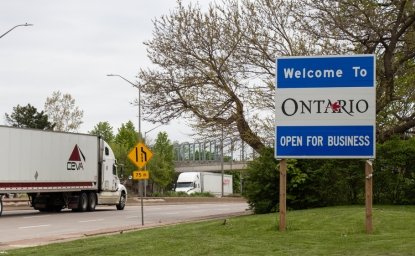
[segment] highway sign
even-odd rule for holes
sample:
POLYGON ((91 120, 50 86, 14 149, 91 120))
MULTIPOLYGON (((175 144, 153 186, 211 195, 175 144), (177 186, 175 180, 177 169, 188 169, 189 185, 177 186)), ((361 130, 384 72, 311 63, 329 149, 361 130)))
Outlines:
POLYGON ((326 56, 304 57, 284 57, 276 59, 276 97, 275 157, 279 159, 290 158, 375 158, 376 97, 375 90, 375 55, 355 55, 353 56, 326 56))
POLYGON ((133 174, 133 179, 136 180, 148 180, 149 178, 149 171, 134 171, 133 174))
POLYGON ((143 143, 140 142, 129 152, 128 157, 133 164, 140 168, 143 168, 152 157, 153 155, 152 151, 143 143))

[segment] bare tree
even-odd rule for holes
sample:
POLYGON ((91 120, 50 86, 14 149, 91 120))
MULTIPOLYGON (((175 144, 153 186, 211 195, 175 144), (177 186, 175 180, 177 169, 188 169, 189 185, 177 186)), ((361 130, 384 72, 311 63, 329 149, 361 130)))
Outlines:
POLYGON ((297 16, 298 25, 297 29, 305 31, 315 38, 320 38, 321 48, 330 49, 327 45, 331 45, 332 53, 342 52, 351 54, 360 53, 372 53, 377 55, 376 77, 377 81, 377 128, 378 138, 382 141, 395 134, 402 134, 411 129, 415 126, 415 110, 414 106, 415 96, 415 75, 415 2, 408 0, 344 0, 328 1, 320 0, 314 1, 300 0, 297 16), (341 47, 332 47, 336 45, 341 47))
POLYGON ((250 1, 242 2, 235 0, 228 0, 220 4, 214 3, 204 12, 199 6, 190 5, 185 8, 179 0, 177 8, 168 15, 162 16, 154 21, 153 39, 145 43, 148 48, 148 55, 151 61, 157 66, 153 69, 141 70, 138 76, 147 96, 145 107, 147 119, 156 122, 167 122, 178 117, 185 117, 191 119, 195 128, 218 127, 225 126, 228 133, 236 133, 253 148, 259 151, 264 147, 266 133, 262 133, 260 122, 266 124, 273 123, 273 94, 274 88, 273 83, 275 55, 276 49, 281 52, 289 47, 284 42, 276 41, 282 46, 274 46, 272 40, 276 38, 282 38, 285 31, 275 31, 272 38, 268 37, 266 28, 262 28, 261 20, 252 15, 257 11, 250 1), (259 130, 252 130, 255 126, 259 130), (266 41, 267 45, 262 44, 266 41))
POLYGON ((165 123, 175 118, 182 117, 189 119, 202 135, 206 130, 210 132, 224 126, 229 134, 237 134, 252 147, 259 151, 272 139, 274 132, 275 59, 279 56, 372 53, 377 55, 377 104, 378 136, 382 141, 394 134, 402 134, 415 126, 414 90, 415 46, 415 17, 413 1, 363 0, 291 0, 224 0, 219 3, 212 3, 209 8, 202 10, 199 6, 189 5, 184 7, 180 0, 176 9, 154 21, 153 39, 144 43, 148 48, 148 56, 155 67, 140 70, 138 76, 146 98, 144 106, 147 120, 165 123))
POLYGON ((54 130, 67 132, 72 131, 77 131, 82 123, 83 111, 78 108, 75 104, 75 101, 70 94, 63 94, 59 91, 55 91, 57 92, 53 92, 52 96, 47 98, 44 106, 45 112, 48 116, 51 122, 55 124, 54 130))

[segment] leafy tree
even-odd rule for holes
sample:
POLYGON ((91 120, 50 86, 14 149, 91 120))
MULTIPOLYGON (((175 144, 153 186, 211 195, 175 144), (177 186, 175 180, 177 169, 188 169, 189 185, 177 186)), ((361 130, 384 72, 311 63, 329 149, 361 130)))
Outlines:
POLYGON ((173 156, 173 146, 168 137, 167 132, 158 133, 155 145, 151 148, 154 154, 148 165, 148 169, 150 170, 150 178, 159 189, 161 193, 170 188, 171 184, 174 183, 175 173, 174 169, 173 156))
POLYGON ((13 107, 13 111, 10 115, 6 113, 5 118, 7 124, 15 127, 30 128, 40 129, 45 130, 52 130, 54 126, 51 122, 48 121, 48 116, 42 111, 38 113, 37 109, 33 106, 29 104, 26 106, 22 106, 18 105, 15 107, 13 107))
POLYGON ((88 132, 90 133, 88 134, 92 134, 97 136, 101 136, 106 142, 110 143, 114 140, 113 127, 109 124, 110 123, 106 121, 104 122, 100 122, 96 125, 95 125, 93 130, 88 132))
POLYGON ((45 111, 49 117, 55 125, 55 130, 68 132, 71 131, 77 131, 82 123, 83 111, 78 108, 75 104, 75 101, 70 94, 63 94, 59 91, 54 91, 52 96, 47 98, 44 107, 45 111))
POLYGON ((132 172, 136 170, 137 168, 128 158, 128 153, 130 152, 131 148, 126 145, 114 143, 115 142, 111 143, 110 144, 110 145, 114 153, 115 157, 117 160, 117 164, 123 167, 122 169, 123 169, 122 175, 123 179, 127 179, 131 174, 132 176, 132 172))
POLYGON ((116 158, 119 164, 124 166, 124 176, 127 177, 132 174, 133 171, 137 169, 131 162, 128 158, 128 154, 132 148, 136 145, 137 141, 137 133, 135 129, 134 125, 130 120, 126 123, 121 125, 116 136, 111 144, 113 150, 116 158))
POLYGON ((124 145, 130 148, 133 148, 136 144, 138 140, 137 137, 137 132, 132 121, 128 121, 127 123, 121 125, 121 126, 118 130, 118 132, 114 140, 115 143, 120 145, 124 145))
POLYGON ((374 183, 374 200, 376 203, 391 204, 415 204, 415 198, 415 138, 404 140, 394 138, 386 142, 377 146, 377 159, 375 160, 374 183))

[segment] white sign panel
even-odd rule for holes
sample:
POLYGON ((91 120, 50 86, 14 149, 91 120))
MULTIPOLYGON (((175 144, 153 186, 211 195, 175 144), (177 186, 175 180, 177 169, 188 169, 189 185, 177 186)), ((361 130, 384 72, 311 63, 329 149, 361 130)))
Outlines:
POLYGON ((375 95, 375 55, 356 55, 354 56, 286 57, 278 58, 276 62, 276 125, 275 158, 375 158, 376 100, 375 95))

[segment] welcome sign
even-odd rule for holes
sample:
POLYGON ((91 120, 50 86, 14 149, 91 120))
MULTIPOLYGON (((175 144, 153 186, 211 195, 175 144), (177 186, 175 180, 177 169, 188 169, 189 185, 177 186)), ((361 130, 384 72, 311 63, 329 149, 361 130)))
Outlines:
POLYGON ((276 59, 276 93, 275 102, 276 108, 275 125, 275 157, 280 159, 285 158, 375 158, 376 106, 375 73, 375 55, 355 55, 349 56, 282 57, 276 59))

